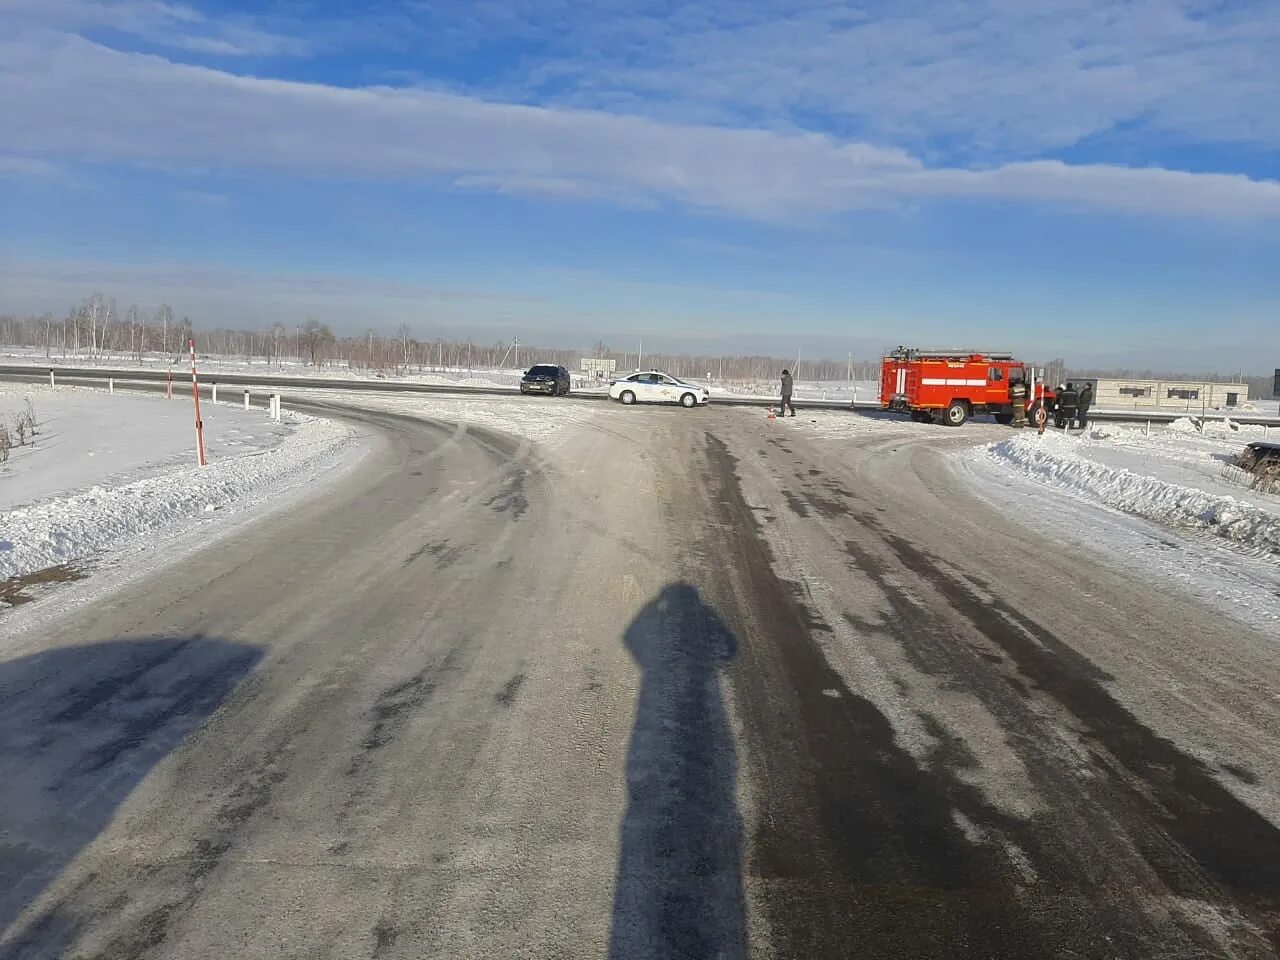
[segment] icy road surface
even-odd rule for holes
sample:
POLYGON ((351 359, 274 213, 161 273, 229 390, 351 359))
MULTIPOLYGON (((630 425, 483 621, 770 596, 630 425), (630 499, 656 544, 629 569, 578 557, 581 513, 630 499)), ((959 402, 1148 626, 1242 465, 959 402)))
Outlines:
POLYGON ((767 421, 760 410, 632 408, 554 400, 503 410, 433 398, 347 414, 371 443, 359 467, 308 499, 2 649, 0 673, 0 958, 81 957, 816 958, 1275 958, 1280 945, 1280 666, 1274 625, 1233 620, 1146 565, 1075 564, 1059 538, 1019 523, 969 487, 952 455, 1009 433, 980 423, 959 432, 849 413, 767 421))

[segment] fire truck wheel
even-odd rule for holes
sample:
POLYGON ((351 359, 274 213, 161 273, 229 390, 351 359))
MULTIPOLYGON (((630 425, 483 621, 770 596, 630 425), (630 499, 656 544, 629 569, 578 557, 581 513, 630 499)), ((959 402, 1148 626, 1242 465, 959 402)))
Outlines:
POLYGON ((951 426, 960 426, 964 424, 968 416, 968 412, 967 407, 963 401, 958 400, 954 400, 947 408, 944 415, 944 424, 951 426))

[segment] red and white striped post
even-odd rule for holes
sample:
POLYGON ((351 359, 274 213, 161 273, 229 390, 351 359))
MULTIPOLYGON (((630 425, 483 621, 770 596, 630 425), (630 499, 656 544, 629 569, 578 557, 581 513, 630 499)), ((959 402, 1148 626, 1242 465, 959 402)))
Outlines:
POLYGON ((196 445, 198 465, 202 467, 207 464, 203 439, 203 425, 201 417, 196 366, 196 358, 193 338, 189 339, 195 420, 196 445))

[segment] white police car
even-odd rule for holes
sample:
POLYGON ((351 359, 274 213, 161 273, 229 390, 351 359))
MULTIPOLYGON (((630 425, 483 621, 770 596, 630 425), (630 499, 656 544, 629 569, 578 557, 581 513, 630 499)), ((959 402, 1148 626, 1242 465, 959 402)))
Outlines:
POLYGON ((635 372, 625 378, 610 380, 609 396, 623 404, 646 403, 677 403, 687 408, 707 404, 709 400, 709 390, 703 386, 686 382, 660 371, 635 372))

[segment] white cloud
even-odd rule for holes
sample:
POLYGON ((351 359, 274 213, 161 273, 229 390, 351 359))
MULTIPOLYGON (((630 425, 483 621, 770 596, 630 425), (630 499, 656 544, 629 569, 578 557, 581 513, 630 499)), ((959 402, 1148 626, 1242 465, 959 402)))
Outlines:
POLYGON ((650 209, 655 205, 651 199, 636 191, 590 180, 551 176, 495 175, 465 175, 454 180, 452 185, 462 188, 472 188, 510 195, 518 195, 556 199, 607 201, 619 206, 635 209, 650 209))
POLYGON ((1009 164, 989 170, 925 170, 910 177, 912 193, 1034 200, 1086 205, 1140 213, 1159 213, 1216 217, 1280 217, 1280 182, 1253 180, 1238 174, 1193 173, 1152 168, 1128 168, 1105 165, 1070 165, 1057 161, 1035 161, 1009 164))
POLYGON ((1044 201, 1147 213, 1280 218, 1280 183, 1237 176, 1047 162, 1014 163, 980 170, 929 167, 903 150, 837 140, 821 134, 675 124, 602 112, 496 103, 459 95, 389 87, 349 88, 256 78, 114 50, 79 38, 42 32, 0 43, 0 139, 35 155, 152 164, 180 170, 281 170, 296 175, 455 182, 501 190, 595 197, 614 202, 668 202, 745 217, 787 220, 926 198, 978 196, 1021 201, 1044 201))
POLYGON ((52 28, 84 33, 105 31, 131 36, 168 48, 221 57, 256 57, 301 55, 309 51, 311 45, 303 39, 264 29, 248 18, 209 18, 191 6, 159 0, 5 0, 0 6, 0 21, 27 28, 52 28))
POLYGON ((547 12, 548 0, 506 0, 501 4, 469 4, 465 18, 447 4, 420 5, 436 36, 479 48, 533 36, 532 53, 502 79, 508 88, 573 105, 611 107, 619 103, 661 117, 716 117, 786 128, 820 115, 851 134, 979 159, 1028 159, 1130 126, 1183 143, 1214 141, 1280 146, 1280 111, 1274 108, 1280 81, 1280 12, 1274 0, 1216 3, 1193 0, 984 0, 944 3, 921 0, 855 5, 834 0, 788 0, 747 5, 727 0, 647 10, 623 3, 604 16, 594 4, 557 3, 547 12))
POLYGON ((65 183, 71 180, 61 165, 37 158, 17 155, 0 154, 0 179, 48 181, 65 183))

